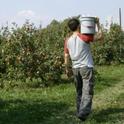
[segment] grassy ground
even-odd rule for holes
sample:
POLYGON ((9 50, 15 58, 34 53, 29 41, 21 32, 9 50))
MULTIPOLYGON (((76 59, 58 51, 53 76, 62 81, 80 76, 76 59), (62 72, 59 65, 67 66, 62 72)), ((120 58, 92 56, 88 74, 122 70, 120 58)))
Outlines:
MULTIPOLYGON (((75 112, 75 91, 74 84, 72 83, 70 84, 61 84, 61 85, 49 88, 39 89, 15 89, 7 91, 5 90, 0 90, 0 124, 82 124, 82 122, 76 118, 74 114, 75 112)), ((101 75, 101 81, 97 82, 96 82, 94 99, 93 106, 93 111, 91 115, 89 117, 83 124, 124 124, 124 66, 120 65, 122 66, 114 66, 98 67, 99 72, 101 75)))

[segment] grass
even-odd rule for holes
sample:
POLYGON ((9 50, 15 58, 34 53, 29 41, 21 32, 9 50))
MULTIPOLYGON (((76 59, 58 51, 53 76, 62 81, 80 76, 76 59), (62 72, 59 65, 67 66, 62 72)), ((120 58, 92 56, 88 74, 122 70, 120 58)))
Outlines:
MULTIPOLYGON (((74 114, 75 112, 75 90, 74 85, 75 84, 72 83, 68 84, 62 84, 54 87, 50 87, 41 89, 11 89, 7 91, 5 90, 0 90, 0 124, 82 124, 82 122, 76 118, 74 114)), ((96 82, 94 99, 93 106, 93 111, 91 115, 89 117, 83 124, 124 124, 124 75, 123 77, 124 71, 124 65, 119 65, 121 66, 111 66, 97 67, 99 72, 101 75, 101 80, 98 82, 96 82)))

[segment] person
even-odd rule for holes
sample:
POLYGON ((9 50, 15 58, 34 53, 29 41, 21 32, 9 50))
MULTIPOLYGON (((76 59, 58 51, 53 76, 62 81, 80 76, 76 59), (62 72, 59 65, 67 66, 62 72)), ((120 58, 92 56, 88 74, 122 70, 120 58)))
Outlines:
POLYGON ((85 120, 91 112, 93 95, 94 82, 93 73, 93 69, 94 65, 90 47, 90 42, 94 42, 92 41, 101 39, 102 35, 100 28, 99 18, 95 18, 98 29, 98 31, 96 35, 95 36, 92 34, 81 34, 80 31, 80 22, 78 19, 74 18, 73 18, 68 21, 68 26, 72 34, 69 38, 66 39, 64 46, 64 63, 66 70, 66 74, 69 75, 69 69, 68 71, 69 63, 69 58, 71 59, 72 65, 72 69, 74 77, 76 89, 76 98, 77 110, 76 115, 80 120, 85 121, 85 120))

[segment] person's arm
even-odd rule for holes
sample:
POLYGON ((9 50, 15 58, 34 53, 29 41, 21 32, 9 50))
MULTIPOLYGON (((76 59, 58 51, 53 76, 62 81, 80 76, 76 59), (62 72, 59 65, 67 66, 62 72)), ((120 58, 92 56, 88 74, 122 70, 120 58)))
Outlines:
POLYGON ((66 38, 64 45, 64 64, 65 72, 69 78, 70 74, 70 60, 69 62, 70 58, 69 51, 68 52, 67 44, 67 40, 66 38))
POLYGON ((103 33, 100 25, 99 18, 96 18, 96 24, 98 31, 95 35, 94 37, 94 41, 101 40, 103 37, 103 33))
POLYGON ((66 53, 65 52, 64 58, 64 62, 65 72, 68 77, 71 77, 73 73, 72 70, 70 63, 70 55, 66 53))
POLYGON ((70 54, 66 53, 64 55, 64 61, 65 69, 67 70, 69 67, 69 55, 70 54))

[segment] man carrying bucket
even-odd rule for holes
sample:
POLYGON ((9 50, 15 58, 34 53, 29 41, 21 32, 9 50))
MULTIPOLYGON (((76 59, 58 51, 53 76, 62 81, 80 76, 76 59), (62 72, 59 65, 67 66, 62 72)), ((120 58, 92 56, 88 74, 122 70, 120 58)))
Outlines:
MULTIPOLYGON (((94 20, 98 28, 98 33, 94 37, 94 33, 86 32, 87 33, 83 32, 80 33, 81 25, 79 20, 74 18, 73 18, 69 20, 68 25, 69 29, 72 31, 72 35, 65 41, 64 50, 64 55, 66 72, 67 76, 69 72, 68 68, 69 64, 69 56, 71 59, 72 63, 72 67, 75 83, 77 96, 76 99, 77 107, 77 111, 76 115, 80 120, 84 121, 88 116, 91 112, 92 103, 93 93, 94 82, 93 79, 93 66, 94 68, 93 59, 91 53, 90 46, 90 42, 100 39, 102 37, 100 27, 99 20, 98 18, 94 18, 94 20)), ((88 30, 90 31, 89 28, 88 30)))

